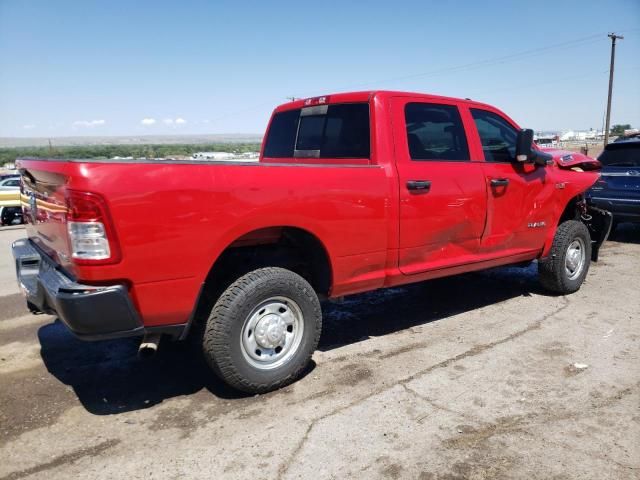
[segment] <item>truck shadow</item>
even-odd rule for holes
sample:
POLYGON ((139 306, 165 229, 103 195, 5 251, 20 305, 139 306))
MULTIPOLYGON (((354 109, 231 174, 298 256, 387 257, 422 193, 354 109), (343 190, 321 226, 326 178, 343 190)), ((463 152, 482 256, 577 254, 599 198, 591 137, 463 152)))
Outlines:
POLYGON ((609 241, 619 242, 623 243, 627 243, 640 244, 640 224, 636 223, 623 223, 618 225, 615 231, 612 232, 609 237, 609 241))
MULTIPOLYGON (((115 414, 152 407, 172 397, 192 395, 204 390, 209 392, 219 399, 234 400, 248 396, 232 389, 218 379, 190 352, 188 343, 164 342, 155 358, 143 361, 136 357, 140 338, 114 340, 99 342, 84 342, 75 338, 58 320, 40 328, 38 332, 42 358, 48 371, 64 384, 72 387, 79 400, 88 412, 98 415, 115 414)), ((453 315, 516 297, 540 292, 536 278, 536 265, 525 268, 502 268, 477 274, 469 274, 353 296, 339 304, 326 302, 323 306, 324 321, 319 350, 327 351, 374 336, 381 336, 411 327, 441 320, 453 315)), ((315 368, 313 361, 306 374, 315 368)))
POLYGON ((461 313, 504 301, 519 296, 529 296, 533 293, 548 294, 539 287, 537 276, 537 264, 532 264, 525 268, 505 267, 474 273, 460 275, 394 288, 370 292, 347 298, 341 303, 326 303, 323 307, 324 321, 319 350, 326 351, 373 337, 382 336, 404 329, 437 321, 461 313))
POLYGON ((219 398, 228 399, 240 398, 244 396, 217 379, 186 345, 163 340, 157 355, 151 359, 139 359, 137 355, 140 337, 96 342, 85 342, 74 337, 60 321, 56 321, 39 328, 38 335, 41 347, 41 356, 48 371, 61 382, 72 387, 80 402, 89 412, 99 415, 114 414, 151 407, 173 397, 193 394, 205 388, 219 398))

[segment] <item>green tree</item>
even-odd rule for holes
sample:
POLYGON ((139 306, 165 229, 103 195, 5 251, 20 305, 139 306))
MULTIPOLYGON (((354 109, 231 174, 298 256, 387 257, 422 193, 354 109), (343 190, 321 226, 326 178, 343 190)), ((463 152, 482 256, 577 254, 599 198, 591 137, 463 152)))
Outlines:
POLYGON ((169 158, 176 155, 187 156, 199 151, 221 151, 237 153, 241 153, 253 151, 257 153, 260 149, 260 143, 212 143, 208 144, 170 144, 154 145, 150 144, 132 145, 97 145, 75 146, 55 146, 51 148, 47 146, 37 147, 8 147, 0 148, 0 165, 13 162, 18 158, 32 157, 39 158, 82 159, 101 158, 112 158, 116 156, 124 157, 131 156, 135 158, 145 157, 154 158, 169 158))
POLYGON ((616 124, 611 127, 610 134, 613 135, 619 135, 617 136, 623 135, 625 130, 631 129, 631 125, 629 124, 616 124))

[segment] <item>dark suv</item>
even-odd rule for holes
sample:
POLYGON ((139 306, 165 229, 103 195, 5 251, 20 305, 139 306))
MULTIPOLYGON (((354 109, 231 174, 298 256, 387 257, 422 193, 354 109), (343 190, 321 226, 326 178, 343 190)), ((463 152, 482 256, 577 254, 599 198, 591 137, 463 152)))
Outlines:
POLYGON ((613 215, 613 225, 625 222, 640 222, 640 136, 621 139, 613 143, 608 144, 598 159, 602 164, 601 177, 587 193, 588 198, 590 203, 600 208, 610 211, 613 215))

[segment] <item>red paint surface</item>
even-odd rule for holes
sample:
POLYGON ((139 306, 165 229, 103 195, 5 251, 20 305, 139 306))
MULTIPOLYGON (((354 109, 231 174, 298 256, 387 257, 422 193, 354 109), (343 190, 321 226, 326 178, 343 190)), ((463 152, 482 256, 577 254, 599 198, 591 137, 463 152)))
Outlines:
MULTIPOLYGON (((203 280, 220 254, 240 237, 259 229, 284 226, 301 228, 315 236, 325 248, 331 263, 332 297, 538 258, 548 249, 560 216, 571 198, 589 188, 598 179, 598 172, 578 172, 559 167, 485 162, 469 108, 483 108, 503 116, 511 125, 518 126, 498 109, 476 102, 426 95, 392 92, 361 92, 328 96, 328 103, 369 101, 371 106, 371 156, 370 160, 263 159, 257 164, 220 164, 163 160, 150 163, 74 161, 18 160, 18 166, 37 178, 38 219, 27 224, 27 234, 65 268, 83 282, 102 284, 126 282, 146 326, 185 323, 193 309, 203 280), (408 102, 448 103, 460 108, 471 156, 471 162, 413 161, 409 158, 402 107, 408 102), (68 189, 96 193, 105 200, 117 237, 121 259, 117 263, 100 265, 75 265, 70 259, 66 232, 65 193, 68 189), (421 179, 432 181, 431 191, 417 195, 406 190, 406 181, 421 179), (491 178, 509 178, 508 187, 499 189, 489 186, 491 178), (531 222, 544 222, 545 227, 529 228, 531 222)), ((279 106, 276 111, 305 106, 302 100, 279 106)), ((273 229, 255 236, 256 244, 270 239, 273 229)), ((28 197, 24 196, 25 216, 30 218, 28 197)))

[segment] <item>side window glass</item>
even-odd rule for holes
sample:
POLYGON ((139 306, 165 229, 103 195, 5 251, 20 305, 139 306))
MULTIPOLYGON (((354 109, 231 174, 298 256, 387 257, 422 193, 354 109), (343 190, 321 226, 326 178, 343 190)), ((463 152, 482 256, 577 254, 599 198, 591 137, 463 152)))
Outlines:
POLYGON ((488 111, 477 109, 471 109, 472 116, 475 122, 482 145, 485 161, 492 162, 512 162, 515 158, 517 132, 515 128, 502 117, 494 113, 488 111))
POLYGON ((462 161, 469 160, 469 152, 465 132, 459 112, 456 106, 422 103, 408 103, 405 108, 405 119, 408 144, 411 160, 431 160, 462 161))

